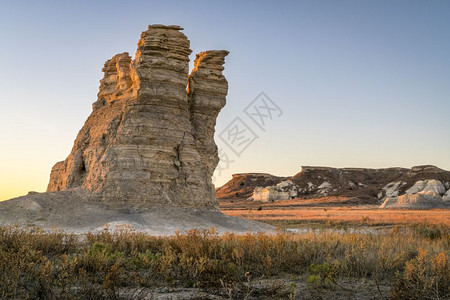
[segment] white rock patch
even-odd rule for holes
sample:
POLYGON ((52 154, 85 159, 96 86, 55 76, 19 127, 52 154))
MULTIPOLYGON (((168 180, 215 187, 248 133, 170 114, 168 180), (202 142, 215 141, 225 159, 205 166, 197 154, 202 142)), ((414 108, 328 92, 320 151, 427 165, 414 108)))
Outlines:
POLYGON ((444 198, 442 198, 444 202, 450 202, 450 188, 443 197, 444 198))
POLYGON ((332 185, 329 182, 325 181, 320 185, 318 187, 319 193, 323 195, 324 196, 328 195, 328 192, 332 189, 332 185))
POLYGON ((255 188, 252 195, 249 199, 255 201, 262 201, 266 202, 280 200, 286 200, 294 198, 298 195, 298 186, 294 184, 291 180, 287 180, 279 183, 275 186, 259 187, 255 188))
POLYGON ((432 193, 441 195, 445 194, 446 190, 446 189, 443 183, 437 180, 433 179, 428 179, 430 180, 422 180, 418 181, 410 188, 405 192, 406 194, 410 195, 418 193, 425 193, 432 192, 432 193))
MULTIPOLYGON (((419 180, 402 195, 398 196, 398 191, 392 191, 392 188, 396 185, 389 186, 386 190, 386 196, 384 201, 380 208, 396 207, 397 208, 429 208, 440 207, 446 204, 443 202, 447 200, 448 190, 446 194, 446 189, 444 184, 438 180, 434 179, 429 179, 425 180, 419 180), (387 195, 388 191, 391 192, 390 196, 387 195)), ((448 198, 450 201, 450 194, 448 198)))
POLYGON ((384 195, 386 196, 384 197, 394 197, 398 196, 399 192, 399 188, 403 185, 407 183, 405 182, 400 181, 396 182, 391 182, 381 189, 385 191, 384 195))

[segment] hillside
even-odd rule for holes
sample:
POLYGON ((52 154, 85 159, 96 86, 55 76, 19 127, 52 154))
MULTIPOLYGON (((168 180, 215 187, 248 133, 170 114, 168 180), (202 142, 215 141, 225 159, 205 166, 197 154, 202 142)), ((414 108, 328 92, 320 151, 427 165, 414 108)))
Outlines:
POLYGON ((263 201, 286 200, 292 198, 308 199, 328 197, 341 197, 353 199, 352 203, 367 204, 380 204, 389 199, 387 205, 398 205, 398 200, 408 203, 412 201, 425 203, 421 206, 427 206, 430 197, 440 197, 441 201, 447 203, 450 199, 450 172, 431 165, 411 167, 411 169, 394 167, 394 168, 371 169, 363 168, 338 168, 303 166, 301 172, 291 177, 279 177, 267 174, 258 174, 250 173, 233 175, 232 179, 222 187, 217 189, 217 198, 221 199, 228 198, 251 198, 248 200, 259 200, 263 201), (256 192, 252 196, 252 190, 256 192))
POLYGON ((216 196, 218 199, 239 197, 240 198, 247 198, 251 196, 255 187, 262 186, 269 186, 274 185, 282 181, 287 179, 289 177, 280 177, 272 175, 265 173, 243 173, 241 174, 233 174, 232 179, 222 186, 216 189, 216 196))

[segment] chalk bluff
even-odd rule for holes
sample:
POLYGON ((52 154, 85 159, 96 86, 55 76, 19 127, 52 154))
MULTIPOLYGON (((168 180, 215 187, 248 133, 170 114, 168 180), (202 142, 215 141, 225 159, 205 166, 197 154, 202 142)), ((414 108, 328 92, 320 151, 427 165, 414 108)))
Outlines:
POLYGON ((193 71, 189 74, 190 42, 178 26, 151 25, 141 34, 135 58, 126 53, 117 54, 105 63, 97 100, 92 106, 93 110, 77 136, 70 154, 65 160, 55 164, 51 171, 47 192, 18 198, 0 203, 0 224, 15 220, 45 226, 49 225, 69 228, 84 226, 79 220, 73 224, 74 216, 55 216, 55 206, 66 204, 73 207, 75 215, 95 212, 90 222, 87 218, 83 223, 132 223, 141 228, 153 227, 149 217, 172 223, 158 231, 163 233, 191 227, 219 227, 219 229, 239 231, 271 229, 264 225, 227 217, 220 214, 211 177, 219 161, 214 136, 216 118, 226 102, 228 84, 222 72, 228 51, 220 50, 202 52, 196 55, 193 71), (29 212, 27 216, 17 211, 18 207, 29 212), (202 219, 199 209, 210 214, 202 219), (7 217, 8 211, 10 215, 15 213, 17 218, 7 217), (186 216, 194 210, 196 216, 186 216))
POLYGON ((217 196, 222 199, 239 198, 246 198, 250 200, 266 202, 296 198, 307 199, 317 199, 325 197, 339 197, 343 200, 334 203, 334 205, 350 206, 364 204, 379 205, 380 208, 408 208, 417 209, 450 208, 450 171, 444 170, 432 165, 415 166, 410 169, 397 167, 376 169, 358 168, 341 168, 302 166, 301 172, 291 177, 277 177, 269 174, 253 173, 235 174, 231 180, 223 186, 217 189, 217 196))

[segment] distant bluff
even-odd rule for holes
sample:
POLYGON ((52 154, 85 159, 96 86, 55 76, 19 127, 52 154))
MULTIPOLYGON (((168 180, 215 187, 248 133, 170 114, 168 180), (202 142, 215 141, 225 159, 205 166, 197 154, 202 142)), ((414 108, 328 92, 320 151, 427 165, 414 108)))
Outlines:
POLYGON ((251 173, 235 174, 231 180, 223 186, 217 189, 217 197, 222 198, 240 197, 258 201, 274 201, 295 198, 318 198, 330 196, 338 196, 347 197, 352 204, 379 204, 381 208, 427 208, 450 207, 450 172, 431 165, 411 167, 411 169, 394 167, 394 168, 371 169, 365 168, 340 168, 303 166, 301 172, 291 177, 277 177, 269 174, 251 173))
POLYGON ((97 101, 92 105, 93 111, 76 137, 71 153, 65 160, 55 164, 51 171, 47 193, 34 193, 0 203, 0 225, 18 223, 22 225, 36 225, 46 228, 55 227, 80 232, 100 228, 104 225, 126 225, 156 234, 170 234, 177 230, 216 227, 220 232, 227 231, 243 232, 272 230, 272 226, 226 216, 220 213, 211 178, 219 160, 214 137, 216 118, 226 102, 228 83, 222 73, 227 50, 204 51, 196 55, 193 69, 189 75, 190 42, 178 26, 150 25, 141 35, 134 60, 126 53, 117 54, 105 63, 97 101))

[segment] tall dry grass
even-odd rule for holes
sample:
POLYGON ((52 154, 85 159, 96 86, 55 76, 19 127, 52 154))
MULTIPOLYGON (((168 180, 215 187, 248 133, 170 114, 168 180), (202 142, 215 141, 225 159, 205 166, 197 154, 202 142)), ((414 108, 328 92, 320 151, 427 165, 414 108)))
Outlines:
POLYGON ((399 299, 442 299, 450 296, 449 247, 449 228, 428 227, 405 229, 396 228, 388 234, 371 234, 339 233, 326 230, 299 235, 291 234, 266 235, 262 234, 235 235, 231 234, 218 235, 214 229, 202 231, 193 230, 167 237, 157 237, 125 229, 114 232, 89 233, 83 237, 57 232, 48 233, 38 229, 23 229, 16 227, 2 227, 0 231, 0 299, 117 299, 121 288, 169 286, 195 287, 215 289, 220 293, 228 287, 257 278, 269 278, 307 274, 309 284, 337 283, 340 278, 362 278, 379 282, 386 282, 392 286, 392 298, 399 299))

